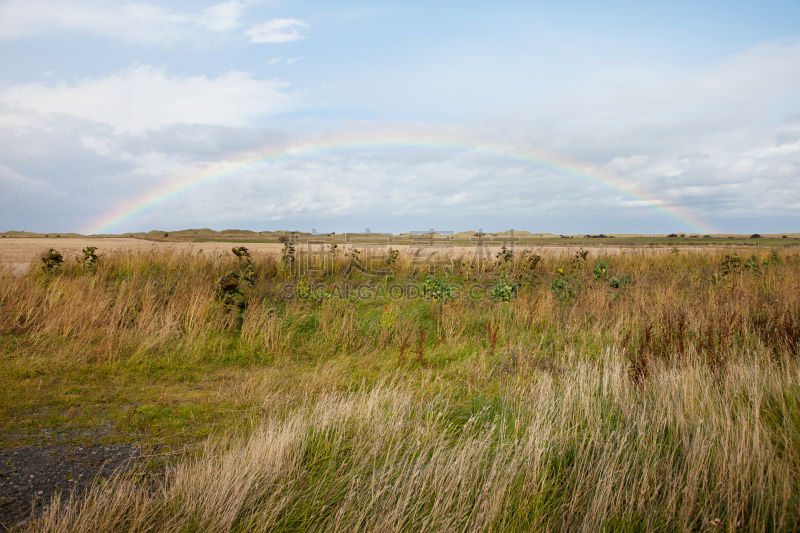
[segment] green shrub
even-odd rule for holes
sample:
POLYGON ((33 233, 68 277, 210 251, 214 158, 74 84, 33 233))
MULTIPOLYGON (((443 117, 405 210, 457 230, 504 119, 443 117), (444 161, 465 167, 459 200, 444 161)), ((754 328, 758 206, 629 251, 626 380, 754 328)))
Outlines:
POLYGON ((496 302, 507 302, 517 295, 518 291, 518 285, 513 280, 509 280, 506 273, 502 273, 496 285, 490 290, 490 298, 496 302))
POLYGON ((453 299, 455 292, 455 288, 449 284, 448 279, 434 276, 428 276, 426 280, 422 283, 421 288, 422 295, 426 298, 436 301, 444 301, 453 299))
POLYGON ((620 288, 620 287, 632 284, 632 280, 631 276, 627 274, 623 274, 618 278, 612 278, 610 281, 610 286, 613 288, 620 288))
POLYGON ((604 260, 598 260, 594 269, 593 273, 595 281, 599 281, 607 278, 607 274, 608 266, 608 262, 604 260))

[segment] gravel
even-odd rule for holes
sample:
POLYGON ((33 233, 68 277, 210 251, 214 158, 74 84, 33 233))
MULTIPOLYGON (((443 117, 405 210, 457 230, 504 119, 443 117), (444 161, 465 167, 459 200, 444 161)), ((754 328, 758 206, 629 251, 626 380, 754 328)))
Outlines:
POLYGON ((23 526, 27 523, 33 510, 40 510, 48 505, 52 496, 62 491, 66 497, 70 491, 84 492, 96 479, 107 478, 116 471, 124 470, 133 466, 133 460, 141 455, 139 448, 130 444, 98 445, 87 447, 59 445, 0 449, 0 531, 23 526))

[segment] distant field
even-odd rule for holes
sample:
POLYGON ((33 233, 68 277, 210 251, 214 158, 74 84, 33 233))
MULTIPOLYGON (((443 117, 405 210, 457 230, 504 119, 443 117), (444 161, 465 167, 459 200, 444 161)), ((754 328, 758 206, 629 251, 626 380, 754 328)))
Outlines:
MULTIPOLYGON (((231 239, 223 238, 190 240, 175 236, 164 238, 163 234, 158 237, 152 235, 133 238, 111 237, 55 237, 51 236, 0 238, 0 264, 11 264, 16 271, 20 271, 33 262, 38 262, 38 257, 49 248, 54 248, 70 258, 80 254, 81 250, 87 246, 96 246, 100 254, 119 251, 147 251, 151 250, 202 251, 209 253, 227 253, 233 245, 243 245, 256 252, 280 253, 284 246, 274 237, 262 239, 231 239)), ((733 239, 723 238, 702 239, 682 238, 632 237, 628 236, 610 239, 563 238, 523 238, 514 242, 517 247, 541 253, 572 254, 578 249, 588 247, 602 249, 598 253, 617 253, 634 249, 665 253, 676 247, 683 250, 711 250, 723 248, 735 249, 762 246, 773 247, 800 246, 800 239, 794 237, 785 239, 777 238, 750 239, 745 236, 733 239)), ((298 237, 298 246, 303 249, 308 241, 316 242, 335 243, 344 249, 372 244, 387 244, 387 238, 360 236, 353 237, 353 242, 346 244, 343 235, 314 237, 306 234, 298 237)), ((460 234, 451 240, 436 242, 442 245, 453 245, 453 255, 470 254, 478 242, 463 238, 460 234)), ((390 244, 398 249, 427 245, 424 240, 412 241, 407 235, 394 238, 390 244)), ((504 243, 509 243, 508 236, 487 234, 486 241, 488 247, 496 252, 504 243)))

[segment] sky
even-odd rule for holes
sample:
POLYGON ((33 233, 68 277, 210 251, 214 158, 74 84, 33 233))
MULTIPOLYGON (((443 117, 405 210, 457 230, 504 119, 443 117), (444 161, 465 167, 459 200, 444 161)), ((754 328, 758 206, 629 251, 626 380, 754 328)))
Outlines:
POLYGON ((115 233, 196 228, 356 232, 520 230, 561 234, 608 233, 775 233, 800 231, 800 2, 649 1, 483 2, 436 0, 375 1, 209 0, 0 0, 0 231, 115 233))

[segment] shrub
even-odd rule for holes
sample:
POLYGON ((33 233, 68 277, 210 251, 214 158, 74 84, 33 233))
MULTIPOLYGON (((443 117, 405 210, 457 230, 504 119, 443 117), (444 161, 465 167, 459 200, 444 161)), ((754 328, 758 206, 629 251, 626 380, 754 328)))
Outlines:
POLYGON ((53 249, 49 249, 41 258, 42 263, 43 261, 42 270, 46 272, 54 272, 58 270, 63 262, 63 257, 61 253, 53 249))
POLYGON ((751 239, 757 239, 763 237, 759 234, 755 233, 750 236, 751 239))
POLYGON ((453 299, 455 291, 454 287, 450 285, 447 279, 434 276, 428 276, 426 280, 422 283, 421 288, 422 295, 426 298, 436 301, 444 301, 453 299))
POLYGON ((607 274, 608 266, 608 262, 604 260, 598 260, 594 269, 593 274, 595 281, 599 281, 606 278, 607 274))
POLYGON ((632 280, 631 276, 627 274, 623 274, 618 278, 612 278, 610 281, 610 286, 613 288, 620 288, 620 287, 632 284, 632 280))
POLYGON ((83 257, 76 257, 76 261, 81 264, 82 270, 88 270, 93 272, 96 268, 99 262, 99 257, 95 253, 98 248, 90 246, 82 250, 83 257))
POLYGON ((563 268, 557 268, 557 276, 551 281, 550 288, 555 297, 562 302, 566 302, 576 297, 580 287, 578 281, 573 277, 566 275, 563 268))
POLYGON ((490 298, 496 302, 507 302, 517 295, 518 291, 518 285, 512 281, 514 280, 509 280, 506 273, 502 273, 497 283, 490 291, 490 298))
POLYGON ((758 274, 760 271, 760 267, 758 259, 756 255, 751 255, 748 259, 745 266, 749 270, 754 274, 758 274))

